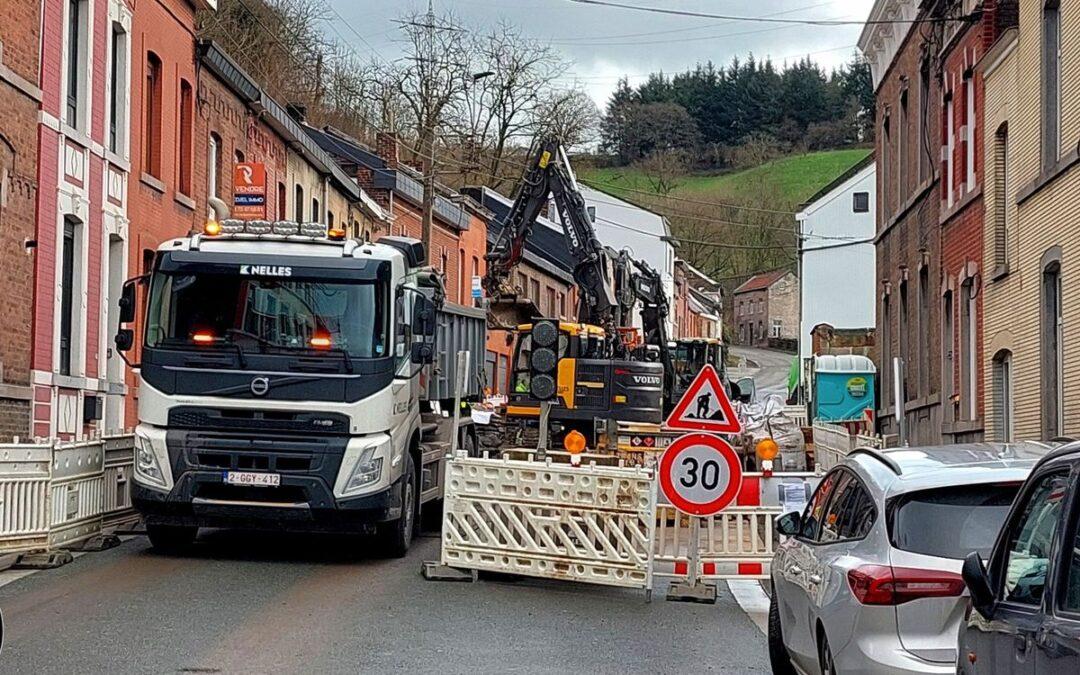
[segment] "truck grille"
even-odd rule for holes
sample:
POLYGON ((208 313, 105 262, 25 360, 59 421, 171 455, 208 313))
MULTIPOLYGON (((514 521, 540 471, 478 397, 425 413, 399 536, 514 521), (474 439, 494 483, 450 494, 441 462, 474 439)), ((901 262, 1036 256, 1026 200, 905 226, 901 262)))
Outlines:
POLYGON ((308 501, 308 495, 302 487, 296 486, 263 487, 237 486, 217 483, 198 483, 194 489, 193 496, 198 498, 225 501, 237 501, 288 504, 303 503, 308 501))
POLYGON ((349 421, 347 416, 336 413, 278 411, 239 409, 225 409, 202 407, 179 407, 169 410, 168 425, 175 429, 208 429, 226 431, 294 432, 334 435, 345 435, 349 433, 349 421))

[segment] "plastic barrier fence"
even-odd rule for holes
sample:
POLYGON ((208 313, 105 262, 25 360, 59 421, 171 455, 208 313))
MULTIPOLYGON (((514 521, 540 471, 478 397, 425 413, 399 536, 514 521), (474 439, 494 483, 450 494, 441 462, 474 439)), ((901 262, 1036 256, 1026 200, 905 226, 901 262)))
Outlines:
POLYGON ((536 461, 456 457, 447 461, 441 561, 445 566, 651 590, 652 582, 652 551, 656 521, 656 483, 651 469, 589 465, 580 467, 536 461))

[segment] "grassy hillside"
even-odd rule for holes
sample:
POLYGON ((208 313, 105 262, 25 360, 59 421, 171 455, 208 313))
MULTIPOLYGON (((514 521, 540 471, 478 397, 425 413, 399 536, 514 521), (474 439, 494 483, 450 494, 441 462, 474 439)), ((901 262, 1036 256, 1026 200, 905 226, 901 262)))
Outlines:
MULTIPOLYGON (((849 168, 867 156, 869 149, 847 149, 809 153, 782 158, 747 170, 716 175, 691 174, 674 179, 678 187, 670 194, 681 197, 716 200, 733 199, 752 186, 763 185, 769 194, 775 194, 777 201, 793 205, 802 203, 849 168)), ((652 192, 653 188, 647 178, 639 169, 624 167, 597 169, 580 168, 579 172, 584 181, 599 189, 615 194, 622 188, 652 192)), ((627 193, 630 199, 634 193, 627 193)))

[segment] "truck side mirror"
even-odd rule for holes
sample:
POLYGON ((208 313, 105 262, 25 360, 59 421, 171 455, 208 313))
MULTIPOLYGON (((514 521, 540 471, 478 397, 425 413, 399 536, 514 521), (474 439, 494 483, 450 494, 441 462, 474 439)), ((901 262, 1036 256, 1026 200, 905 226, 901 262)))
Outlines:
POLYGON ((414 335, 424 337, 434 337, 436 326, 435 317, 435 305, 425 296, 421 294, 417 294, 413 307, 413 325, 412 327, 414 335))
POLYGON ((136 285, 143 277, 138 277, 126 281, 123 285, 122 293, 118 303, 119 305, 119 320, 120 324, 133 322, 136 317, 136 285))
POLYGON ((432 344, 418 342, 412 344, 411 348, 410 359, 413 364, 420 365, 424 365, 433 363, 434 358, 434 348, 432 344))
POLYGON ((126 328, 122 328, 118 330, 114 340, 117 350, 121 352, 127 352, 133 347, 134 341, 134 330, 126 328))
POLYGON ((962 567, 961 575, 969 591, 974 609, 987 619, 992 619, 996 609, 996 603, 990 581, 979 553, 975 551, 968 554, 962 567))

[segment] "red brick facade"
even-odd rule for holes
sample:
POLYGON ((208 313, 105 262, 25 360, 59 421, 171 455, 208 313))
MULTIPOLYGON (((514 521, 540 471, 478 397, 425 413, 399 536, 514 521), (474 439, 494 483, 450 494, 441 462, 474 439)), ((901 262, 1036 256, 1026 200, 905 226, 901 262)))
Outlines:
MULTIPOLYGON (((128 213, 130 221, 129 275, 134 276, 148 272, 156 248, 166 240, 200 229, 206 218, 207 183, 205 169, 206 106, 193 95, 198 89, 195 42, 195 7, 186 0, 160 0, 139 4, 132 23, 131 76, 131 165, 128 213), (182 135, 181 126, 188 126, 182 135)), ((125 410, 129 427, 135 424, 137 394, 134 375, 129 371, 127 378, 131 401, 125 410)), ((145 303, 140 296, 139 308, 145 309, 145 303)), ((136 325, 142 325, 141 315, 136 325)))
POLYGON ((0 313, 5 319, 0 346, 0 443, 15 436, 26 437, 31 431, 31 374, 30 369, 32 309, 33 278, 36 207, 38 188, 37 163, 37 118, 41 92, 39 88, 40 0, 7 0, 4 4, 4 20, 0 24, 0 271, 0 282, 4 290, 0 303, 0 313))
MULTIPOLYGON (((974 66, 984 53, 984 35, 978 23, 962 27, 950 42, 941 71, 943 108, 941 112, 945 152, 939 169, 943 178, 939 192, 942 233, 942 273, 941 290, 943 311, 952 308, 951 316, 943 318, 943 400, 942 421, 944 438, 959 441, 982 440, 983 378, 981 365, 983 352, 982 325, 981 262, 983 251, 983 204, 982 193, 984 128, 983 123, 983 82, 974 66), (952 110, 950 127, 950 102, 952 110)), ((948 6, 953 3, 942 1, 940 5, 948 6)))

